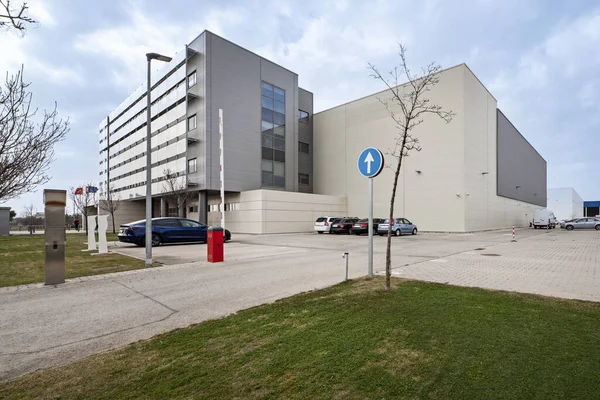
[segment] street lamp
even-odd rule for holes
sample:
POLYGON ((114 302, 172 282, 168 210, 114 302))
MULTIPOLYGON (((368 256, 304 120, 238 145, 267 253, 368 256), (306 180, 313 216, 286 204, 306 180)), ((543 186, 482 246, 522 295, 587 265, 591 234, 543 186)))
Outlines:
POLYGON ((147 129, 146 140, 147 144, 146 155, 146 233, 145 242, 146 252, 145 267, 152 267, 152 208, 151 177, 151 62, 153 59, 165 62, 170 62, 173 58, 155 53, 146 53, 147 61, 147 129))

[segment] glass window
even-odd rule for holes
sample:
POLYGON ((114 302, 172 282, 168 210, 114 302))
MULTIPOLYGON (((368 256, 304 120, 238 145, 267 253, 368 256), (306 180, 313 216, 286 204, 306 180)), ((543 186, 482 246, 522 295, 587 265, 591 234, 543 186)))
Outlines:
POLYGON ((299 184, 308 185, 309 185, 309 175, 307 174, 298 174, 298 180, 299 184))
POLYGON ((263 134, 261 139, 262 141, 262 147, 271 148, 273 147, 273 137, 270 135, 263 134))
POLYGON ((273 172, 273 162, 269 160, 262 160, 261 165, 261 169, 262 171, 273 172))
POLYGON ((283 138, 274 137, 273 140, 273 148, 277 150, 280 150, 285 151, 285 139, 283 138))
POLYGON ((196 71, 193 71, 188 77, 188 88, 190 88, 197 84, 196 74, 196 71))
POLYGON ((274 111, 279 112, 277 113, 285 114, 285 107, 284 103, 277 101, 275 101, 274 104, 274 111))
POLYGON ((262 147, 262 159, 267 160, 273 160, 273 150, 270 148, 268 148, 262 147))
POLYGON ((196 128, 196 115, 192 115, 192 116, 188 118, 188 131, 190 131, 196 128))
POLYGON ((265 82, 262 82, 262 93, 265 97, 266 96, 273 98, 273 86, 265 82))
POLYGON ((274 99, 283 103, 285 102, 285 92, 283 89, 276 87, 274 87, 274 99))
MULTIPOLYGON (((152 223, 155 226, 179 227, 180 227, 178 220, 172 219, 159 219, 157 220, 153 220, 152 223)), ((177 214, 177 208, 169 208, 169 215, 172 216, 176 216, 177 214)))
POLYGON ((298 110, 298 119, 300 122, 307 123, 309 122, 309 113, 305 111, 301 110, 298 110))
POLYGON ((262 120, 268 122, 273 122, 273 111, 265 108, 262 108, 262 120))
POLYGON ((185 227, 199 228, 205 226, 200 223, 192 220, 182 219, 184 220, 180 220, 182 226, 185 227))
POLYGON ((265 96, 262 96, 262 107, 265 108, 272 110, 274 109, 274 103, 273 99, 265 96))
MULTIPOLYGON (((285 162, 285 151, 273 150, 273 158, 275 161, 284 162, 285 162)), ((264 155, 264 150, 263 153, 264 155)))
POLYGON ((273 182, 272 186, 279 187, 285 187, 285 178, 283 177, 273 176, 273 182))
MULTIPOLYGON (((274 126, 272 122, 262 121, 261 128, 263 133, 264 132, 272 130, 274 126)), ((271 131, 270 133, 272 133, 271 131)))
POLYGON ((285 174, 285 164, 281 162, 274 162, 273 165, 273 170, 274 176, 276 176, 283 177, 285 174))
POLYGON ((304 153, 309 154, 310 147, 308 143, 301 142, 297 142, 299 143, 299 151, 300 153, 304 153))
POLYGON ((274 134, 277 135, 281 136, 285 136, 285 126, 279 126, 274 129, 274 134))
POLYGON ((262 185, 265 186, 273 186, 273 173, 271 172, 262 171, 262 185))
POLYGON ((194 158, 188 160, 188 173, 193 173, 197 171, 196 158, 194 158))
POLYGON ((281 125, 285 125, 285 115, 277 112, 275 112, 274 115, 274 123, 279 126, 281 125))

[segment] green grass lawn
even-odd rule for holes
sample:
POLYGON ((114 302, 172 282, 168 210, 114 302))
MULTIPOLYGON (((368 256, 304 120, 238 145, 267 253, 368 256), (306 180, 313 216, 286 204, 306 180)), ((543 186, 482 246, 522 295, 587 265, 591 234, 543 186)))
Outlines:
MULTIPOLYGON (((44 235, 39 233, 34 235, 19 235, 0 237, 0 287, 44 281, 44 235)), ((66 251, 66 277, 70 278, 136 269, 144 268, 144 261, 113 253, 93 256, 88 252, 81 251, 87 248, 87 237, 85 233, 68 233, 66 251)), ((117 240, 117 234, 106 234, 109 242, 117 240)))
POLYGON ((520 398, 543 399, 597 399, 600 391, 600 304, 558 300, 532 296, 394 279, 392 293, 383 292, 383 279, 354 281, 243 311, 223 319, 210 321, 186 329, 178 330, 115 351, 94 356, 64 367, 33 373, 11 382, 0 384, 0 398, 158 398, 255 399, 264 398, 351 399, 440 398, 455 399, 520 398))

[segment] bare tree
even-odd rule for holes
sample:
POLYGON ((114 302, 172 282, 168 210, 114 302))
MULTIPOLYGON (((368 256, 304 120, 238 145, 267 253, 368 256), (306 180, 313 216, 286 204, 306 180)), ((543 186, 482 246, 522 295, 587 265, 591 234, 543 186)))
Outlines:
POLYGON ((107 186, 105 194, 104 199, 100 201, 100 208, 104 211, 108 212, 111 216, 113 233, 116 233, 115 224, 115 219, 114 214, 120 207, 122 203, 121 199, 119 195, 115 193, 112 186, 107 186))
POLYGON ((421 73, 414 73, 408 68, 406 56, 406 48, 403 44, 399 44, 400 65, 391 70, 388 78, 384 77, 374 65, 369 63, 368 67, 372 77, 383 82, 387 88, 388 98, 379 98, 395 124, 397 131, 393 146, 388 153, 397 160, 395 164, 391 166, 394 170, 394 178, 390 203, 389 216, 390 223, 387 234, 386 263, 386 291, 390 291, 391 269, 391 238, 393 223, 394 205, 399 175, 404 157, 408 157, 412 151, 420 151, 419 140, 413 133, 413 129, 423 123, 426 115, 431 114, 440 118, 449 123, 455 114, 451 111, 446 111, 439 105, 431 104, 427 94, 439 81, 439 74, 441 67, 435 63, 431 63, 421 69, 421 73), (403 81, 409 82, 402 84, 403 81))
POLYGON ((77 188, 71 187, 69 189, 69 197, 73 203, 76 209, 81 213, 83 221, 81 223, 82 225, 85 224, 85 229, 87 234, 88 226, 87 218, 89 214, 89 207, 95 205, 93 193, 89 193, 85 190, 86 186, 93 186, 89 183, 79 187, 82 188, 82 194, 76 194, 77 188))
POLYGON ((190 200, 190 193, 188 192, 185 180, 179 179, 181 175, 169 169, 162 171, 165 178, 162 189, 162 192, 168 203, 176 206, 180 217, 180 210, 184 208, 186 201, 190 200))
POLYGON ((5 87, 0 86, 0 201, 4 201, 34 190, 38 186, 47 182, 51 178, 45 173, 54 159, 54 145, 64 139, 69 130, 69 121, 60 119, 56 107, 50 112, 44 111, 43 116, 35 117, 38 110, 31 107, 32 95, 28 90, 30 83, 23 82, 23 69, 16 74, 11 76, 7 73, 5 87))
POLYGON ((38 22, 27 15, 28 7, 27 3, 22 3, 20 7, 12 8, 10 0, 0 0, 0 28, 4 28, 9 30, 13 30, 19 33, 23 33, 26 29, 26 24, 35 24, 38 22))
POLYGON ((23 217, 25 222, 28 226, 29 232, 30 234, 33 233, 32 228, 33 223, 34 225, 34 221, 35 217, 34 216, 36 211, 32 203, 28 205, 25 205, 22 213, 22 217, 23 217))

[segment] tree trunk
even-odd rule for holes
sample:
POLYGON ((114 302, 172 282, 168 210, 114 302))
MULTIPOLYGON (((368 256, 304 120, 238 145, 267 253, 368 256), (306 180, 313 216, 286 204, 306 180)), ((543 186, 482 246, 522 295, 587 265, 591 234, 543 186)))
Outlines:
POLYGON ((111 212, 112 226, 113 234, 117 233, 116 232, 115 229, 115 225, 114 212, 111 212))

